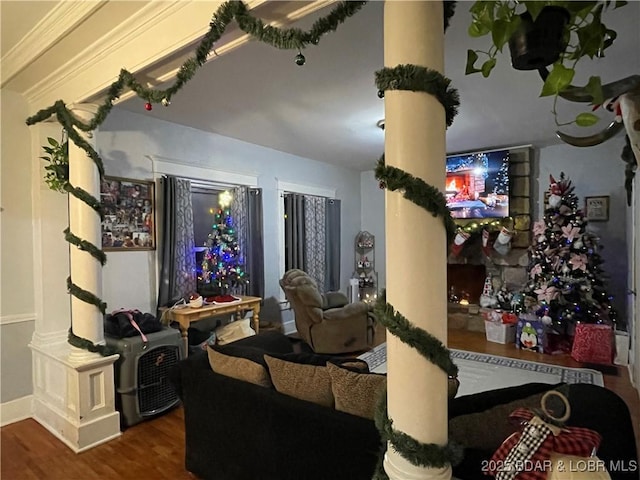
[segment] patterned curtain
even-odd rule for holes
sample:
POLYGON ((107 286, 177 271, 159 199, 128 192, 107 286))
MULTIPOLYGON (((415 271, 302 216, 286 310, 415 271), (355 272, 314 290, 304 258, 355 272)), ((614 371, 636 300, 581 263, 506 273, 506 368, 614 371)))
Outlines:
POLYGON ((316 280, 318 287, 321 292, 325 292, 326 259, 325 255, 326 249, 326 199, 321 197, 311 196, 304 196, 304 201, 305 217, 304 222, 305 240, 304 246, 305 254, 305 269, 306 273, 316 280))
POLYGON ((186 296, 196 291, 196 270, 194 249, 193 216, 190 180, 167 176, 161 179, 161 189, 163 212, 161 224, 162 234, 162 240, 160 254, 161 267, 158 300, 158 307, 169 306, 177 300, 186 296))
POLYGON ((231 206, 231 212, 233 216, 240 256, 240 261, 244 266, 250 282, 237 294, 264 297, 264 254, 262 200, 261 189, 242 186, 232 189, 233 199, 231 206))

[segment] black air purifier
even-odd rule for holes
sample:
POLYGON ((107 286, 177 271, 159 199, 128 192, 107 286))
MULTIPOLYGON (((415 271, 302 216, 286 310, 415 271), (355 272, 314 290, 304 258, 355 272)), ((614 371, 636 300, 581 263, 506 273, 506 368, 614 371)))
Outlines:
POLYGON ((121 415, 121 426, 126 427, 134 425, 144 420, 158 415, 170 409, 179 403, 179 399, 168 379, 169 370, 184 356, 183 341, 179 330, 171 328, 165 328, 158 332, 147 334, 147 343, 145 344, 140 336, 124 338, 105 337, 106 343, 116 349, 120 356, 115 365, 115 374, 116 406, 121 415))

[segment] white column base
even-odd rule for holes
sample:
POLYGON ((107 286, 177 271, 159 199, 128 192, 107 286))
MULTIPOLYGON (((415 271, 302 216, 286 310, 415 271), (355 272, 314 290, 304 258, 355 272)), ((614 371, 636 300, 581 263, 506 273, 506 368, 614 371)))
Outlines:
POLYGON ((45 346, 32 344, 34 393, 33 398, 34 418, 77 454, 120 436, 120 414, 115 409, 114 362, 119 358, 118 354, 106 357, 88 352, 82 355, 72 355, 72 347, 68 344, 45 346))
POLYGON ((413 465, 393 449, 392 443, 388 442, 386 451, 383 462, 384 469, 391 480, 448 480, 452 479, 452 471, 450 466, 442 468, 430 468, 413 465))

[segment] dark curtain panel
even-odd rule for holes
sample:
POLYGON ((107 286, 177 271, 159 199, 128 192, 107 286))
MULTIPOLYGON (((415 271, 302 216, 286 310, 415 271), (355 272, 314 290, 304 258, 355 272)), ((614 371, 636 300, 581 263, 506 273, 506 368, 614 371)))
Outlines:
POLYGON ((305 223, 304 200, 304 196, 299 194, 286 194, 284 199, 285 205, 285 271, 296 268, 304 270, 305 266, 305 236, 304 227, 305 223))
POLYGON ((341 235, 341 200, 333 199, 326 199, 325 203, 326 207, 325 219, 326 243, 325 251, 326 261, 325 286, 325 291, 340 291, 341 235))
POLYGON ((249 283, 244 290, 244 294, 264 298, 264 249, 262 192, 261 188, 237 187, 234 191, 234 200, 232 204, 232 210, 236 219, 236 229, 238 233, 240 248, 245 270, 249 278, 249 283))
POLYGON ((196 269, 194 251, 193 216, 190 184, 189 180, 166 176, 160 180, 161 199, 163 208, 161 223, 162 235, 162 240, 159 251, 161 264, 158 299, 158 307, 170 306, 177 300, 196 291, 196 269))

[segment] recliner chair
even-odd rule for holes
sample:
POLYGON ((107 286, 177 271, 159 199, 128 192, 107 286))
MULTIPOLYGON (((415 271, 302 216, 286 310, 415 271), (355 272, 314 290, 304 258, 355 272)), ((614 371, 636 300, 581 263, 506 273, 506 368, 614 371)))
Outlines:
POLYGON ((298 269, 293 269, 286 272, 280 282, 282 288, 294 311, 297 330, 303 340, 317 353, 334 354, 360 351, 370 348, 373 342, 375 318, 370 305, 364 302, 348 303, 346 296, 339 292, 328 292, 323 296, 318 289, 316 281, 305 272, 298 269))

